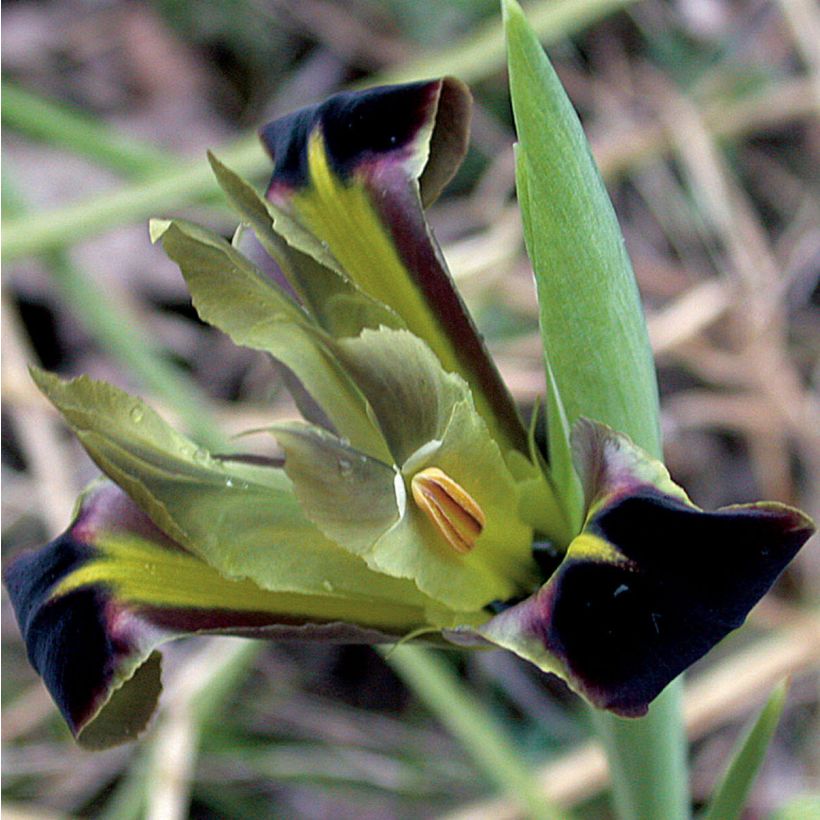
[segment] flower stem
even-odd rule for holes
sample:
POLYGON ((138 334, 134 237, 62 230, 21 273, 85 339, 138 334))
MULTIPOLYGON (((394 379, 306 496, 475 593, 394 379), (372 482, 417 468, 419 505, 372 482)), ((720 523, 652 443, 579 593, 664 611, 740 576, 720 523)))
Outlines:
POLYGON ((592 710, 593 723, 606 751, 612 778, 612 795, 617 816, 623 820, 684 820, 690 816, 689 809, 686 739, 681 717, 681 710, 683 686, 680 679, 668 686, 664 692, 654 701, 645 717, 637 719, 623 719, 599 710, 592 710))

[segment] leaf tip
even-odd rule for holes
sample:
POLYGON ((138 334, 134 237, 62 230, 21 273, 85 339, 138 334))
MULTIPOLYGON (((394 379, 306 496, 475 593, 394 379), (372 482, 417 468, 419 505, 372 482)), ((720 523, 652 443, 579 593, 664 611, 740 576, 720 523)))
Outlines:
POLYGON ((221 171, 225 169, 224 165, 216 156, 211 150, 207 150, 207 158, 210 165, 215 174, 217 174, 221 171))
POLYGON ((163 236, 171 225, 173 220, 155 218, 149 219, 149 236, 152 244, 156 244, 163 236))
POLYGON ((500 0, 501 9, 503 22, 506 26, 514 15, 521 15, 522 11, 516 0, 500 0))

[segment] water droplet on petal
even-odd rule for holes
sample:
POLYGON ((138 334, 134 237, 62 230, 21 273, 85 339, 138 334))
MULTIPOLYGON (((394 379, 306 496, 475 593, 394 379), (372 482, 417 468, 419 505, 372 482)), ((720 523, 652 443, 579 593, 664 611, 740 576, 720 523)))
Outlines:
POLYGON ((349 459, 343 458, 338 459, 338 466, 339 474, 344 478, 349 478, 353 473, 353 464, 349 459))
POLYGON ((228 488, 232 488, 234 487, 234 483, 233 479, 229 478, 225 480, 225 486, 228 488))
POLYGON ((334 587, 330 580, 324 580, 322 583, 323 588, 328 592, 332 592, 334 591, 334 587))
POLYGON ((203 448, 199 447, 194 451, 193 456, 194 461, 199 463, 203 463, 207 461, 208 457, 207 451, 203 448))
POLYGON ((139 424, 142 420, 144 415, 144 408, 140 405, 134 405, 130 410, 129 414, 132 422, 139 424))

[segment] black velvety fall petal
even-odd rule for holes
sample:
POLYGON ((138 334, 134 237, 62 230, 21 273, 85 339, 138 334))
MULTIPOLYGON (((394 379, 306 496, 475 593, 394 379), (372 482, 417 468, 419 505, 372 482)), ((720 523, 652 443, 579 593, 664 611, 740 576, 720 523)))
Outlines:
MULTIPOLYGON (((73 733, 80 735, 106 701, 111 697, 116 678, 139 654, 139 649, 117 604, 101 585, 89 585, 52 597, 54 587, 72 572, 98 556, 95 549, 79 542, 68 531, 41 550, 19 556, 4 572, 4 579, 25 641, 30 662, 41 676, 73 733)), ((146 725, 153 711, 161 688, 159 680, 159 655, 140 674, 140 697, 129 698, 128 709, 117 709, 116 736, 123 739, 136 736, 146 725)), ((94 748, 108 746, 111 739, 109 721, 102 721, 83 737, 84 745, 94 748)))
POLYGON ((159 644, 187 634, 213 633, 265 638, 375 643, 396 638, 376 627, 357 626, 320 604, 299 613, 299 596, 270 594, 246 580, 230 581, 162 534, 139 508, 115 485, 99 481, 84 493, 78 514, 67 531, 43 548, 16 557, 3 574, 29 658, 79 742, 89 748, 103 748, 133 739, 148 723, 161 692, 159 644))
POLYGON ((424 81, 398 86, 383 86, 360 92, 341 92, 320 104, 301 109, 269 124, 260 130, 260 137, 276 163, 272 183, 300 187, 308 184, 307 144, 309 136, 317 126, 321 127, 326 143, 328 157, 336 173, 346 180, 362 162, 374 156, 401 149, 413 141, 437 104, 439 82, 424 81))
POLYGON ((662 464, 607 427, 583 419, 574 429, 573 442, 590 514, 582 532, 573 540, 562 562, 539 592, 497 615, 477 632, 486 639, 511 650, 566 679, 571 686, 596 706, 624 716, 641 716, 663 688, 733 630, 738 628, 815 530, 812 521, 800 511, 775 502, 735 505, 707 513, 694 505, 672 481, 662 464))
POLYGON ((761 599, 813 531, 804 518, 785 508, 754 505, 706 513, 648 491, 620 501, 596 518, 590 529, 615 547, 628 560, 622 564, 568 559, 551 584, 548 611, 530 626, 540 630, 546 644, 563 661, 591 701, 625 715, 641 714, 665 685, 703 655, 730 632, 741 626, 752 607, 761 599))

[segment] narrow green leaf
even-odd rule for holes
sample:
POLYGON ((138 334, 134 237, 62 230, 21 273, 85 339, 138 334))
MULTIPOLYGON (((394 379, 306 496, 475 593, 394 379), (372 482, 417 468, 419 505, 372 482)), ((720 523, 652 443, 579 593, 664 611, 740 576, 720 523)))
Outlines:
MULTIPOLYGON (((637 288, 617 220, 577 116, 543 50, 515 0, 502 0, 507 42, 512 102, 519 142, 517 177, 528 252, 535 272, 543 343, 555 386, 548 399, 561 399, 570 428, 580 416, 590 417, 630 436, 636 443, 655 457, 661 457, 658 397, 653 362, 637 288)), ((661 817, 672 820, 689 816, 684 729, 681 723, 681 684, 673 683, 660 695, 645 718, 627 721, 603 714, 593 715, 612 769, 614 805, 619 817, 661 817)), ((554 423, 549 426, 551 451, 565 454, 561 426, 554 423)))
MULTIPOLYGON (((579 481, 574 469, 570 441, 570 426, 548 354, 545 349, 547 431, 549 464, 547 470, 552 488, 562 507, 562 517, 567 523, 567 535, 570 540, 580 529, 583 513, 583 498, 579 481)), ((525 165, 520 145, 515 145, 517 193, 523 218, 523 229, 527 248, 534 248, 536 240, 533 234, 533 221, 530 217, 535 207, 530 201, 529 174, 525 165)))
POLYGON ((724 774, 715 789, 708 807, 701 820, 732 820, 741 816, 746 800, 755 780, 780 719, 785 704, 788 691, 788 681, 784 680, 776 687, 758 716, 747 728, 734 748, 730 761, 724 774))
POLYGON ((503 0, 509 59, 511 95, 518 137, 519 185, 523 179, 521 205, 528 250, 535 273, 540 307, 541 332, 545 348, 570 426, 583 414, 630 435, 636 443, 657 456, 660 450, 657 393, 654 369, 637 287, 614 211, 576 114, 538 40, 514 0, 503 0))
POLYGON ((78 106, 71 106, 30 92, 17 84, 4 79, 2 83, 2 123, 12 130, 46 142, 55 147, 67 149, 90 159, 97 164, 134 177, 157 176, 175 168, 180 159, 146 142, 141 142, 111 129, 98 117, 89 116, 78 106))

